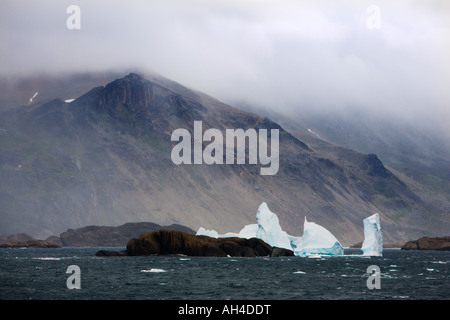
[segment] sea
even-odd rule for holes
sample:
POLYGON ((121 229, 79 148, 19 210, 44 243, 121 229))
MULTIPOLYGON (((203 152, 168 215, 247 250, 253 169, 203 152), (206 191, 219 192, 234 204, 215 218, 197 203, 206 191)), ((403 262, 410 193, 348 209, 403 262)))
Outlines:
POLYGON ((10 248, 0 249, 0 300, 213 300, 253 301, 276 300, 450 300, 450 251, 407 251, 396 249, 384 249, 382 257, 362 256, 359 249, 346 249, 343 256, 272 257, 237 258, 233 257, 193 257, 180 255, 105 257, 98 257, 94 255, 99 249, 122 250, 126 248, 82 247, 64 247, 60 248, 10 248))

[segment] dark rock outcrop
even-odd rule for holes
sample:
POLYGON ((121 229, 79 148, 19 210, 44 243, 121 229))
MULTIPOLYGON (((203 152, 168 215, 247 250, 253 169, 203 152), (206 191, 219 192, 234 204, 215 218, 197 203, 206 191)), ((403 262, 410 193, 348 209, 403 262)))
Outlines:
POLYGON ((129 256, 152 255, 181 254, 189 256, 210 256, 225 257, 229 256, 238 257, 245 257, 268 256, 272 257, 285 256, 292 256, 293 252, 289 250, 281 248, 273 248, 262 240, 255 238, 248 239, 235 237, 229 238, 214 238, 206 236, 199 236, 181 231, 171 230, 160 230, 143 233, 139 238, 134 238, 128 241, 127 247, 126 251, 113 251, 101 250, 96 253, 96 256, 129 256))
POLYGON ((291 250, 283 248, 275 247, 273 247, 272 250, 271 255, 269 256, 273 257, 290 256, 294 256, 294 252, 291 250))
POLYGON ((250 239, 238 238, 214 238, 206 236, 198 236, 179 231, 169 230, 160 230, 158 231, 143 233, 138 239, 134 238, 129 241, 127 245, 127 253, 132 256, 139 255, 183 254, 189 256, 220 256, 224 257, 229 256, 247 257, 262 256, 269 256, 273 248, 261 240, 254 238, 250 239))
POLYGON ((109 256, 127 256, 128 254, 126 250, 119 251, 109 250, 99 250, 95 255, 100 257, 109 256))
POLYGON ((3 243, 0 243, 0 248, 51 248, 57 248, 61 247, 57 245, 52 243, 41 240, 27 240, 25 241, 15 241, 3 243))
POLYGON ((442 237, 423 237, 413 241, 409 241, 405 243, 401 249, 404 250, 441 250, 450 251, 450 236, 446 236, 442 237))

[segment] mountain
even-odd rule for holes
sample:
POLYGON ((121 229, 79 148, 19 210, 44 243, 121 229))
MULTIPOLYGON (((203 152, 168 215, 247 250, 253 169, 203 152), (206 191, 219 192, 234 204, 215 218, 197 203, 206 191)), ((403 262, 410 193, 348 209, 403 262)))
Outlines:
POLYGON ((287 128, 292 129, 295 135, 300 134, 300 137, 307 139, 301 133, 330 142, 331 144, 341 146, 362 152, 375 152, 384 164, 398 171, 422 185, 427 187, 431 193, 448 205, 450 201, 450 139, 442 130, 433 127, 433 123, 427 123, 425 119, 412 123, 406 119, 394 116, 375 114, 369 111, 355 111, 342 114, 332 113, 326 116, 318 114, 292 117, 289 125, 280 118, 274 118, 283 122, 287 128))
POLYGON ((75 98, 95 87, 101 85, 105 85, 123 75, 121 72, 103 72, 91 73, 81 72, 77 73, 60 75, 42 74, 37 74, 24 77, 0 77, 0 86, 2 89, 0 92, 0 111, 14 108, 20 105, 36 105, 53 100, 56 96, 63 100, 70 100, 75 98))
POLYGON ((195 231, 183 226, 174 224, 169 226, 162 226, 154 223, 144 222, 136 222, 134 223, 126 223, 117 227, 111 226, 90 226, 74 229, 70 229, 62 233, 55 240, 46 239, 46 241, 59 243, 60 242, 62 246, 68 246, 72 247, 77 246, 119 246, 125 246, 130 239, 139 237, 141 234, 152 231, 167 230, 172 230, 195 234, 195 231))
POLYGON ((257 208, 264 200, 278 216, 283 229, 292 235, 302 235, 304 217, 326 227, 345 245, 363 241, 362 220, 376 212, 380 213, 384 239, 388 241, 414 239, 424 234, 440 236, 450 228, 449 211, 422 195, 416 184, 385 166, 375 153, 364 154, 319 140, 313 145, 266 117, 243 111, 157 75, 141 76, 131 72, 127 76, 93 88, 69 102, 55 90, 54 99, 5 109, 0 115, 0 234, 24 232, 39 238, 61 233, 69 228, 78 228, 90 225, 120 225, 128 222, 151 221, 160 225, 181 224, 195 230, 202 226, 222 233, 237 232, 246 224, 254 223, 257 208), (193 133, 195 121, 202 121, 203 129, 214 128, 224 133, 226 129, 279 129, 279 169, 276 175, 260 175, 260 165, 216 164, 173 164, 170 152, 177 142, 170 141, 172 132, 182 127, 193 133))
POLYGON ((309 110, 299 107, 300 112, 292 113, 288 116, 265 109, 254 107, 248 104, 242 104, 242 108, 249 111, 256 110, 276 121, 292 134, 303 141, 316 150, 324 152, 330 157, 340 156, 341 150, 350 149, 365 153, 376 153, 385 166, 405 183, 426 202, 430 203, 447 217, 450 215, 450 142, 447 130, 443 130, 432 121, 434 115, 425 115, 420 119, 411 120, 411 116, 406 114, 402 116, 391 113, 360 109, 338 110, 329 109, 328 112, 309 110))

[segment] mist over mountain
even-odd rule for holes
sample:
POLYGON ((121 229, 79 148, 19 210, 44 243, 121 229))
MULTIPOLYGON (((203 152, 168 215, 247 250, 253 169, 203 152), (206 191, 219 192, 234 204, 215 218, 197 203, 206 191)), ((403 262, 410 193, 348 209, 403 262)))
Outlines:
POLYGON ((364 153, 374 153, 392 170, 405 179, 410 179, 425 189, 418 193, 427 193, 430 199, 434 198, 445 210, 449 210, 450 192, 450 142, 446 132, 439 126, 434 126, 432 119, 437 115, 424 116, 420 119, 412 119, 408 117, 400 117, 388 112, 379 113, 374 111, 359 109, 317 111, 299 107, 300 112, 288 114, 277 113, 270 110, 257 108, 248 104, 241 104, 242 109, 249 111, 257 111, 264 115, 269 116, 280 124, 294 135, 319 150, 323 148, 330 149, 331 145, 352 149, 364 153))
POLYGON ((3 99, 0 120, 0 215, 2 219, 0 234, 24 232, 36 237, 58 234, 68 229, 94 225, 119 225, 127 222, 148 221, 164 225, 175 223, 187 226, 195 230, 201 226, 222 232, 237 232, 246 224, 254 223, 257 208, 264 200, 279 217, 282 228, 292 235, 302 235, 304 217, 326 227, 345 245, 363 241, 362 219, 379 211, 385 240, 408 240, 424 235, 440 235, 448 231, 449 223, 448 201, 433 194, 423 183, 385 165, 374 152, 359 152, 333 144, 300 129, 300 124, 287 126, 271 117, 266 117, 238 109, 200 92, 192 90, 159 75, 146 73, 144 77, 135 73, 117 77, 112 74, 67 76, 59 81, 39 79, 39 84, 47 83, 33 101, 28 100, 33 96, 32 82, 26 95, 16 87, 11 88, 9 99, 3 99), (194 121, 202 121, 203 129, 216 128, 223 132, 227 129, 276 128, 280 130, 280 169, 274 177, 259 175, 259 165, 174 165, 170 157, 174 143, 170 139, 172 131, 182 127, 192 132, 194 121), (13 107, 12 102, 23 101, 13 107))

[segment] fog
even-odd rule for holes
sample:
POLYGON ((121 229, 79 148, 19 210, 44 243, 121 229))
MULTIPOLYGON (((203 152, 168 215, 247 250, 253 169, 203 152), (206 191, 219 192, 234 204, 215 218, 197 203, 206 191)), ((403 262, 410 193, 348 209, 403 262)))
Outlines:
POLYGON ((36 72, 61 73, 88 71, 118 70, 124 68, 155 71, 171 79, 230 103, 240 102, 276 110, 287 114, 304 109, 325 111, 357 108, 395 115, 415 121, 427 116, 445 129, 450 120, 450 2, 446 1, 307 1, 205 1, 183 0, 160 1, 44 1, 1 0, 0 5, 0 76, 25 76, 36 72), (73 3, 80 8, 80 29, 68 29, 66 21, 72 15, 66 9, 73 3))

